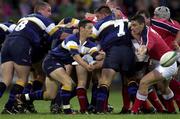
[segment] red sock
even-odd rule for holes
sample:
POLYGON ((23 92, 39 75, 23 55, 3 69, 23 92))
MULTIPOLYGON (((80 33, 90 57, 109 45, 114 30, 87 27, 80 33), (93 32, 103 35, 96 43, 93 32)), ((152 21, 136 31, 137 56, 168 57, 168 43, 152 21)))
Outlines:
POLYGON ((169 87, 170 87, 174 94, 174 99, 178 107, 180 108, 180 82, 178 82, 178 81, 174 79, 175 80, 171 80, 170 83, 169 87))
POLYGON ((154 90, 148 94, 148 98, 153 106, 156 108, 157 112, 163 112, 163 106, 161 104, 155 91, 154 90))
POLYGON ((175 100, 176 103, 180 111, 180 96, 178 100, 175 100))
POLYGON ((138 92, 140 91, 137 91, 136 98, 134 103, 132 109, 131 108, 132 113, 138 113, 139 109, 143 106, 145 101, 146 101, 147 97, 147 95, 143 95, 138 92))
POLYGON ((150 110, 151 108, 151 107, 148 101, 146 100, 143 104, 143 109, 150 110))
POLYGON ((173 100, 173 98, 172 98, 168 100, 165 100, 164 98, 164 105, 167 110, 167 111, 171 113, 171 112, 175 112, 175 108, 173 100))
POLYGON ((80 106, 80 112, 84 112, 87 111, 88 105, 89 105, 88 102, 87 96, 86 89, 82 88, 77 88, 76 91, 77 91, 77 95, 80 106))
POLYGON ((108 100, 107 98, 104 104, 104 109, 106 113, 108 110, 108 100))
MULTIPOLYGON (((179 95, 180 92, 176 93, 174 93, 175 95, 174 94, 174 99, 179 109, 180 109, 180 93, 179 95)), ((179 87, 179 89, 180 89, 180 88, 179 87)))
POLYGON ((127 86, 123 86, 122 88, 122 92, 123 104, 123 109, 128 110, 129 110, 130 106, 130 99, 128 93, 128 87, 127 86))
POLYGON ((140 100, 136 98, 132 108, 131 111, 134 113, 138 113, 139 110, 142 106, 145 101, 141 100, 140 100))

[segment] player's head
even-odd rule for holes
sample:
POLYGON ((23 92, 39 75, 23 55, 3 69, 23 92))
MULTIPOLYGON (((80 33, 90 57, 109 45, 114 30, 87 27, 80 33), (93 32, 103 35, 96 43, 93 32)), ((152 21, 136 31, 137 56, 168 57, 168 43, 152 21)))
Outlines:
POLYGON ((138 14, 134 16, 131 18, 131 29, 134 35, 135 34, 141 34, 141 33, 143 30, 145 26, 145 21, 144 17, 138 14))
POLYGON ((140 15, 144 17, 146 25, 150 25, 150 13, 148 11, 144 10, 141 10, 137 12, 136 15, 140 15))
POLYGON ((169 8, 164 6, 159 6, 161 7, 157 7, 154 11, 154 17, 157 18, 163 18, 168 20, 169 18, 170 20, 170 12, 169 8))
POLYGON ((106 0, 106 5, 110 8, 116 8, 117 6, 117 0, 106 0))
POLYGON ((99 20, 100 20, 106 17, 107 16, 111 15, 112 13, 111 9, 107 6, 100 6, 96 11, 95 9, 95 13, 98 21, 99 20))
POLYGON ((91 21, 87 20, 82 20, 79 22, 79 26, 78 24, 80 34, 82 34, 86 36, 91 36, 92 32, 93 24, 91 21))
POLYGON ((50 17, 51 15, 51 6, 46 2, 38 1, 40 2, 37 2, 34 8, 34 12, 36 13, 40 13, 44 16, 46 17, 50 17))

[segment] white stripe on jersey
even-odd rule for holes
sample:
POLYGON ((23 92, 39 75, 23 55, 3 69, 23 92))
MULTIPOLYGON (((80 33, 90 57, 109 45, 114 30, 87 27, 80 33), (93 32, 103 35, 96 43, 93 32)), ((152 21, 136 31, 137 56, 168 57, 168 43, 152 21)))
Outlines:
POLYGON ((79 52, 82 54, 87 54, 89 52, 90 48, 84 46, 80 46, 79 48, 79 52))
POLYGON ((21 19, 18 21, 18 23, 24 20, 28 20, 31 21, 36 24, 43 30, 44 30, 48 33, 52 31, 51 30, 56 26, 54 25, 56 24, 52 23, 48 26, 46 28, 46 26, 39 18, 35 17, 25 17, 21 19))
POLYGON ((47 29, 46 28, 45 24, 39 19, 35 17, 25 17, 21 19, 17 22, 19 23, 25 20, 31 21, 36 24, 43 30, 47 29))
POLYGON ((109 20, 111 21, 104 22, 99 28, 99 30, 97 30, 94 26, 93 29, 93 34, 95 34, 97 36, 106 28, 111 25, 114 25, 114 20, 109 20))
MULTIPOLYGON (((154 19, 152 19, 156 22, 158 22, 167 26, 171 28, 175 29, 179 31, 180 29, 180 28, 173 26, 164 22, 154 19)), ((159 27, 168 31, 170 31, 162 27, 159 27)), ((154 25, 154 24, 153 23, 153 25, 154 25)), ((155 26, 156 26, 156 25, 155 24, 155 26)))
POLYGON ((50 33, 55 26, 55 25, 56 24, 52 23, 47 27, 46 27, 45 31, 48 33, 50 33))
POLYGON ((78 46, 78 44, 76 42, 72 41, 68 41, 66 45, 64 41, 63 41, 61 45, 62 45, 62 47, 68 50, 72 49, 71 48, 71 46, 79 47, 78 46))
POLYGON ((8 30, 10 33, 15 29, 16 25, 17 24, 13 24, 11 25, 10 25, 8 30))
POLYGON ((98 48, 97 47, 93 47, 89 50, 89 54, 93 53, 91 52, 94 51, 92 52, 97 51, 98 51, 98 48))
MULTIPOLYGON (((120 19, 118 20, 110 20, 106 22, 105 22, 102 24, 101 25, 99 28, 99 30, 97 30, 94 26, 93 29, 93 35, 97 36, 106 28, 111 25, 114 25, 114 27, 117 27, 115 26, 118 22, 128 22, 128 19, 120 19)), ((128 23, 128 25, 129 25, 129 24, 128 23)))
POLYGON ((1 28, 5 31, 7 31, 9 29, 6 25, 2 24, 0 24, 0 28, 1 28))

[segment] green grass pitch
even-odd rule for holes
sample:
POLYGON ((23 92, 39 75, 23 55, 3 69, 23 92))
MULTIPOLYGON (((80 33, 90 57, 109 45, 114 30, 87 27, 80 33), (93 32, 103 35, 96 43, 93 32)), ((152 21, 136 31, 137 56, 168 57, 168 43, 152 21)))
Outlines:
MULTIPOLYGON (((119 91, 112 91, 110 94, 110 98, 109 103, 114 106, 114 111, 112 114, 100 115, 96 115, 92 114, 88 115, 83 115, 79 114, 75 115, 54 114, 49 113, 49 109, 50 101, 35 101, 34 103, 38 112, 38 114, 26 114, 8 115, 4 115, 0 114, 0 119, 180 119, 180 115, 179 111, 178 114, 150 114, 142 115, 144 114, 139 115, 135 115, 127 114, 121 115, 117 113, 121 110, 122 105, 121 92, 119 91)), ((8 95, 6 92, 0 100, 0 111, 2 110, 5 103, 8 97, 8 95)), ((73 109, 79 109, 78 103, 76 97, 74 97, 74 98, 71 102, 73 109)))

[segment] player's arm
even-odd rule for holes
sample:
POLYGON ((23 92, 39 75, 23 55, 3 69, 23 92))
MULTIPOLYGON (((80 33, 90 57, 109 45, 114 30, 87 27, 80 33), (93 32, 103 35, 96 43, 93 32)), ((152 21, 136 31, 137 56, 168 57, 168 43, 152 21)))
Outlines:
POLYGON ((79 64, 85 68, 89 71, 91 71, 95 68, 91 65, 87 64, 88 63, 84 61, 79 54, 77 54, 73 56, 73 58, 77 63, 78 61, 78 65, 79 64))
POLYGON ((71 55, 76 62, 78 62, 78 64, 79 64, 85 68, 89 71, 92 71, 94 69, 92 65, 90 65, 85 61, 84 61, 80 55, 79 51, 78 50, 78 44, 74 41, 69 41, 66 45, 67 48, 71 54, 71 55))

